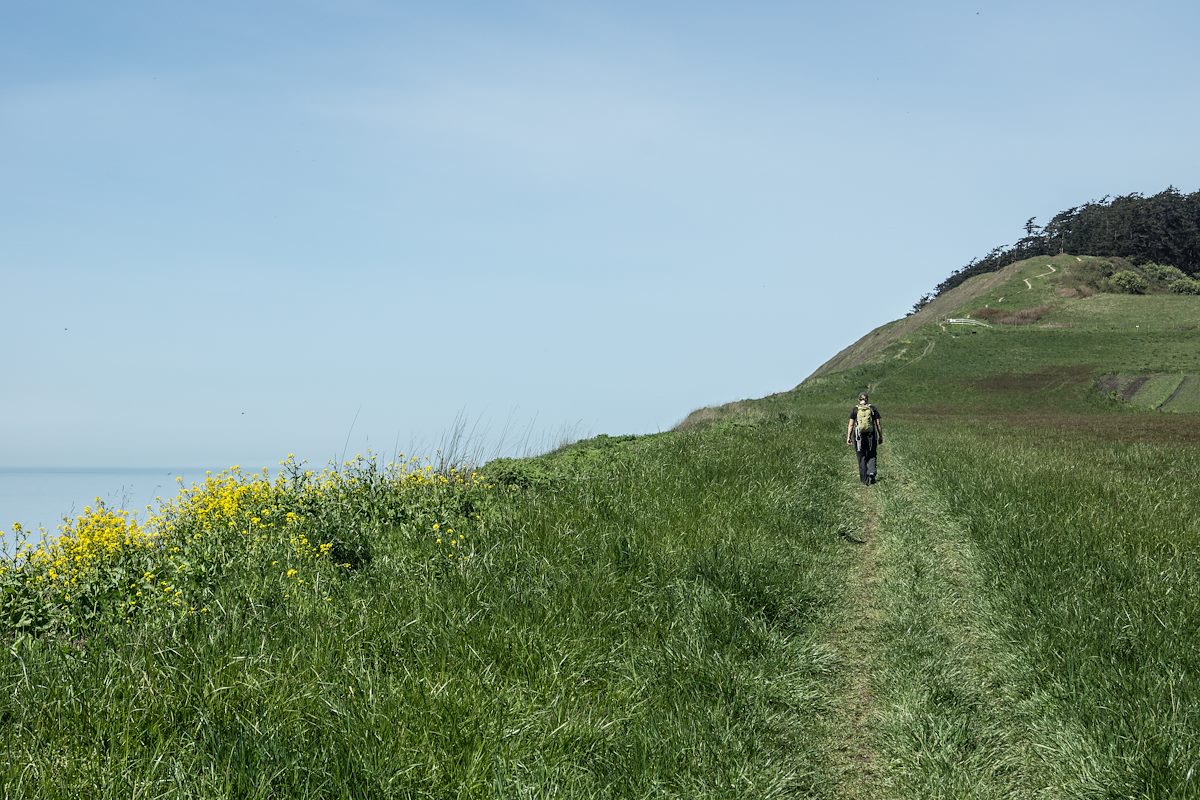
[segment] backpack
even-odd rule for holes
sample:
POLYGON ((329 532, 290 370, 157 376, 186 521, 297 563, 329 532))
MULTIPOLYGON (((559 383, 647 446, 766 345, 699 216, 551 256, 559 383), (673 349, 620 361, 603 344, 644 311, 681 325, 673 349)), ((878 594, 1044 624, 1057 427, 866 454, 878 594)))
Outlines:
POLYGON ((856 426, 860 435, 868 433, 874 433, 874 427, 873 420, 874 410, 872 406, 868 405, 860 405, 855 408, 856 418, 856 426))

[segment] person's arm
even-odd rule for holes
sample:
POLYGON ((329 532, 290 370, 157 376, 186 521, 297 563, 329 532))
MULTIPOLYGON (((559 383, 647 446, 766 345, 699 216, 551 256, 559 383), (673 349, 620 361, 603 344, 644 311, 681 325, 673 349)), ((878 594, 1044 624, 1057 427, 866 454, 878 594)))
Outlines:
POLYGON ((851 444, 853 440, 853 433, 854 419, 852 416, 848 422, 847 428, 846 437, 847 444, 851 444))
POLYGON ((881 418, 876 409, 873 418, 874 424, 876 431, 878 443, 883 443, 883 434, 881 418))

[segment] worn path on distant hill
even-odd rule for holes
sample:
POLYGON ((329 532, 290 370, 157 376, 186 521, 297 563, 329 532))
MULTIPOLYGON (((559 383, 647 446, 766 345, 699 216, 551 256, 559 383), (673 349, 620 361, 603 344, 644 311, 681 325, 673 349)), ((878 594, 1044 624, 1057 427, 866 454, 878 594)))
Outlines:
MULTIPOLYGON (((1034 276, 1032 278, 1039 278, 1046 277, 1057 272, 1057 269, 1051 264, 1046 264, 1047 271, 1034 276)), ((1026 291, 1032 290, 1033 287, 1030 278, 1024 278, 1022 279, 1026 286, 1026 291)), ((997 299, 997 303, 1003 302, 1006 296, 1002 296, 997 299)))
MULTIPOLYGON (((1053 265, 1047 264, 1048 271, 1034 276, 1032 278, 1041 278, 1057 272, 1056 268, 1053 265)), ((1024 281, 1028 290, 1032 290, 1032 285, 1029 278, 1025 278, 1024 281)))

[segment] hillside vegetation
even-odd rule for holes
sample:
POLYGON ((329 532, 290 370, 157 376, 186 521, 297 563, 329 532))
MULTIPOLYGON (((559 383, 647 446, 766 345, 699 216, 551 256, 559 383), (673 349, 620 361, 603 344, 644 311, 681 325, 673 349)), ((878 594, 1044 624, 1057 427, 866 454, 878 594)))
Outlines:
POLYGON ((966 281, 911 316, 867 334, 790 392, 696 412, 674 431, 647 437, 599 437, 535 459, 495 461, 477 472, 355 460, 318 476, 289 461, 277 478, 231 472, 183 492, 147 527, 99 507, 70 524, 57 544, 27 550, 0 570, 2 796, 6 797, 385 798, 1200 798, 1200 510, 1193 469, 1200 451, 1200 297, 1172 293, 1140 264, 1064 254, 1032 259, 966 281), (844 436, 849 405, 867 387, 884 416, 880 483, 861 487, 844 436), (1143 294, 1126 294, 1119 272, 1140 274, 1143 294))
POLYGON ((976 276, 941 296, 916 313, 876 329, 820 367, 797 390, 800 397, 820 397, 827 392, 854 394, 859 386, 886 388, 893 403, 898 400, 922 407, 953 401, 1026 408, 1061 402, 1077 402, 1090 412, 1096 399, 1129 400, 1131 395, 1113 388, 1126 387, 1135 377, 1168 379, 1170 389, 1155 408, 1177 411, 1200 411, 1189 391, 1174 392, 1200 374, 1196 345, 1200 332, 1200 302, 1193 296, 1175 293, 1147 278, 1145 291, 1135 294, 1112 291, 1111 278, 1124 272, 1141 274, 1141 269, 1121 259, 1063 255, 1016 262, 997 272, 976 276))
MULTIPOLYGON (((1024 225, 1026 235, 1011 245, 998 247, 954 272, 937 286, 935 293, 922 298, 917 307, 936 295, 941 295, 975 276, 997 271, 1017 261, 1071 252, 1129 259, 1138 264, 1166 264, 1181 272, 1181 277, 1200 275, 1200 191, 1185 195, 1172 186, 1148 198, 1137 193, 1093 201, 1060 212, 1043 226, 1036 225, 1036 218, 1030 218, 1024 225)), ((1200 285, 1188 283, 1189 291, 1195 294, 1200 285)))

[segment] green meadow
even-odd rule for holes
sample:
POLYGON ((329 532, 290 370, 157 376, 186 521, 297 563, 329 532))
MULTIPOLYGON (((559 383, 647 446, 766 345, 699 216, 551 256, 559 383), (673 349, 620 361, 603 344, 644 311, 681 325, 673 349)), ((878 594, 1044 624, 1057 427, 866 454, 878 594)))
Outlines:
POLYGON ((966 281, 913 315, 867 334, 790 392, 693 412, 675 431, 644 437, 597 437, 534 459, 494 461, 476 471, 381 467, 364 458, 317 476, 294 464, 274 479, 235 474, 182 494, 149 530, 134 530, 101 509, 72 529, 63 546, 33 544, 0 571, 0 732, 2 796, 16 798, 1200 798, 1200 491, 1200 297, 1105 292, 1106 260, 1066 254, 1019 263, 966 281), (884 416, 878 485, 861 487, 844 435, 849 406, 865 387, 884 416))

